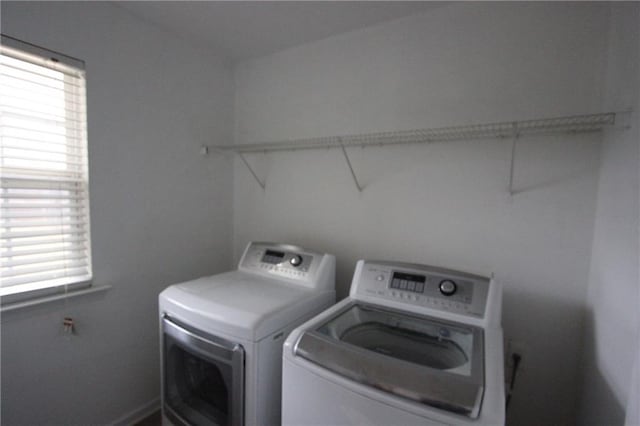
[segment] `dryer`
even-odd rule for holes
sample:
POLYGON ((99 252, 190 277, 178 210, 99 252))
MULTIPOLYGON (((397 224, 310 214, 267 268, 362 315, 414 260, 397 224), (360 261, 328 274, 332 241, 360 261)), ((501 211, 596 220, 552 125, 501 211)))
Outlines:
POLYGON ((378 261, 361 261, 357 264, 348 298, 294 330, 286 340, 283 355, 283 425, 443 425, 501 425, 505 419, 503 347, 501 321, 501 287, 492 279, 457 271, 423 265, 378 261))
POLYGON ((280 425, 282 346, 285 338, 294 328, 331 305, 335 302, 335 257, 286 244, 254 242, 247 246, 236 270, 173 285, 164 290, 159 296, 159 306, 161 337, 161 391, 163 422, 181 425, 280 425))

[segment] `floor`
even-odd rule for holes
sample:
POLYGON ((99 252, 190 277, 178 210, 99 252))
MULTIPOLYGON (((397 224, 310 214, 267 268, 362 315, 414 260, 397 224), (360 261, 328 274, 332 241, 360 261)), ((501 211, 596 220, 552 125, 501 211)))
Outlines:
POLYGON ((161 418, 161 413, 159 410, 145 418, 133 425, 136 426, 161 426, 162 423, 161 418))

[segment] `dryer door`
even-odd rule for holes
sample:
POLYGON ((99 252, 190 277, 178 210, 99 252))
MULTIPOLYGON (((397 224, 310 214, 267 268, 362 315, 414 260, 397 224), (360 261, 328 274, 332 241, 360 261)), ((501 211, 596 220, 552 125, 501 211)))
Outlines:
POLYGON ((179 425, 243 425, 243 418, 244 351, 241 345, 213 336, 205 335, 165 317, 162 322, 163 336, 163 411, 170 420, 179 425))

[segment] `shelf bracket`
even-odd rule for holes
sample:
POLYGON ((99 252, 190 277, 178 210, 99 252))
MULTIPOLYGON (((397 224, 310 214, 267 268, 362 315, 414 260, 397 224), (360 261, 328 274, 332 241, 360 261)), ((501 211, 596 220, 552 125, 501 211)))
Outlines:
POLYGON ((256 181, 264 191, 266 187, 266 184, 261 181, 243 154, 244 153, 238 152, 238 154, 241 159, 252 175, 256 181))
POLYGON ((352 176, 355 185, 359 192, 362 192, 363 189, 358 181, 357 177, 355 173, 352 165, 349 158, 343 143, 341 139, 339 140, 341 149, 352 176))
POLYGON ((516 148, 517 142, 519 138, 518 123, 514 121, 513 126, 513 134, 511 146, 510 167, 509 176, 508 191, 510 196, 514 195, 513 183, 514 181, 514 168, 515 162, 516 148))

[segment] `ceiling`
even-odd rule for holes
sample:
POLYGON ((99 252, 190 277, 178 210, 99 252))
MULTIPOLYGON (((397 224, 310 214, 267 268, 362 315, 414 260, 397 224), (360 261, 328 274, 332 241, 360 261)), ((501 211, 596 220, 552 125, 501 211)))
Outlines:
POLYGON ((325 38, 334 35, 441 6, 443 2, 411 1, 188 1, 120 1, 115 3, 138 17, 197 44, 205 45, 236 61, 267 55, 286 48, 325 38))

